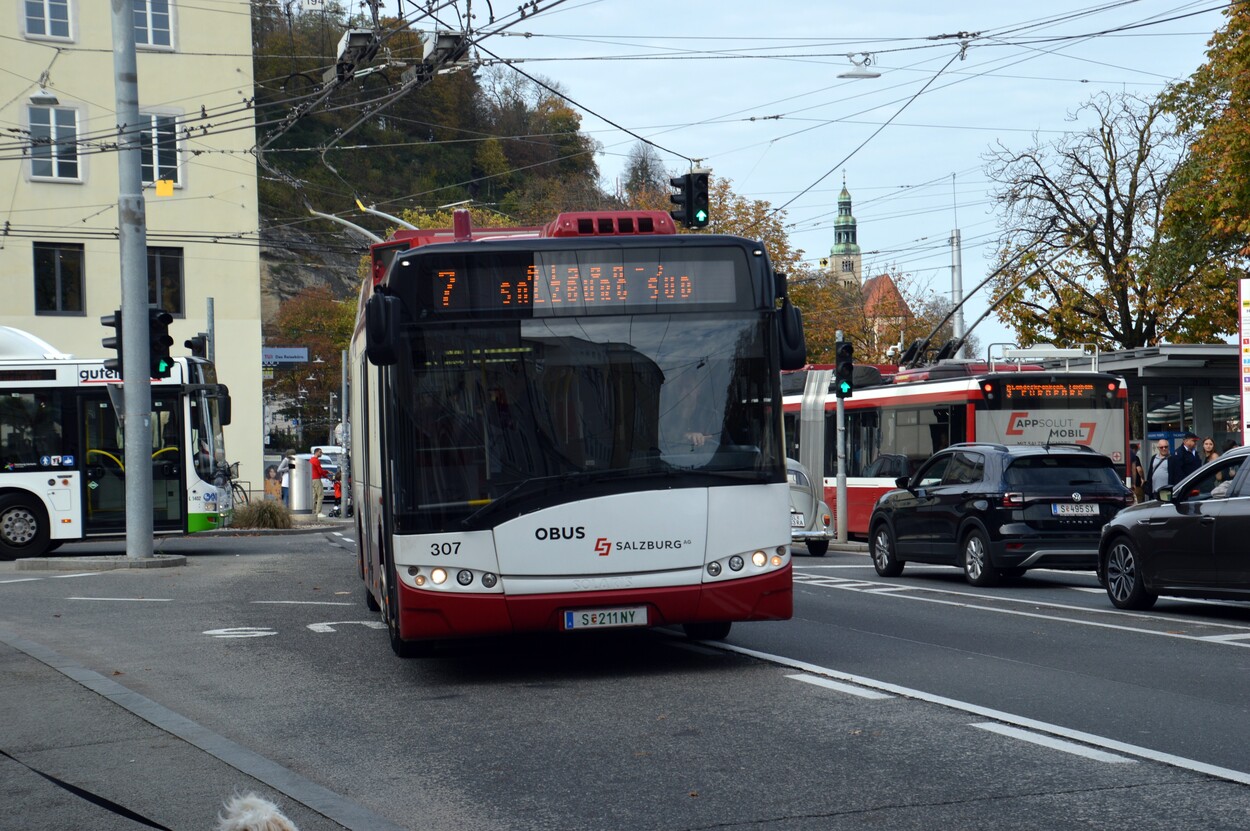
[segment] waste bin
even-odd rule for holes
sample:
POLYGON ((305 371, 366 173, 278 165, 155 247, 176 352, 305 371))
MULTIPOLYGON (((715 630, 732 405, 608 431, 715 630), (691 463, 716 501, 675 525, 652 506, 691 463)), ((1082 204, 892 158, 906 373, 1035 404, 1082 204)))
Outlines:
POLYGON ((293 514, 310 514, 313 506, 310 454, 298 454, 295 459, 290 469, 289 490, 290 509, 293 514))

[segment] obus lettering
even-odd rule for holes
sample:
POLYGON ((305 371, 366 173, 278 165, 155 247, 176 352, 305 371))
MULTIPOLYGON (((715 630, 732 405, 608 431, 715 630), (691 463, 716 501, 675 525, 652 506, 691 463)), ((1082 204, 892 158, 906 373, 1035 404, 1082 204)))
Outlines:
POLYGON ((586 535, 584 526, 568 527, 549 527, 545 528, 541 527, 535 530, 535 538, 541 541, 550 540, 577 540, 584 539, 586 535))

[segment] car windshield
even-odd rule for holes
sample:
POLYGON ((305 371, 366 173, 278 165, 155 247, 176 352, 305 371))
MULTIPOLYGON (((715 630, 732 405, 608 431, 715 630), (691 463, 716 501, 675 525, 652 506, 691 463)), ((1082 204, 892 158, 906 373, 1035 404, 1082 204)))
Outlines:
POLYGON ((1121 484, 1120 476, 1107 458, 1095 456, 1053 456, 1022 457, 1014 460, 1005 472, 1005 480, 1008 487, 1014 489, 1046 487, 1113 486, 1121 484))

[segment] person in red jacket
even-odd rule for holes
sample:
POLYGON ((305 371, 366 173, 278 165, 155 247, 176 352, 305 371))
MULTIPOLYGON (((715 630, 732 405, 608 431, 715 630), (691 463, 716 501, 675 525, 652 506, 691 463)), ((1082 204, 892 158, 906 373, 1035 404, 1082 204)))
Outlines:
POLYGON ((315 516, 322 516, 321 510, 324 498, 324 489, 323 480, 325 473, 321 463, 322 450, 318 448, 313 451, 310 462, 313 498, 313 512, 315 516))

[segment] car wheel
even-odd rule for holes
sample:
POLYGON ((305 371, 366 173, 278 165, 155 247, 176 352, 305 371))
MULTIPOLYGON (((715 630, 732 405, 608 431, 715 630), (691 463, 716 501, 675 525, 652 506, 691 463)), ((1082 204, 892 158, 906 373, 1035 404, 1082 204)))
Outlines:
POLYGON ((876 572, 882 577, 897 577, 903 572, 904 562, 898 559, 894 549, 894 543, 889 525, 885 522, 881 522, 873 532, 871 544, 871 555, 876 572))
POLYGON ((989 562, 989 552, 984 533, 979 530, 971 530, 964 540, 961 552, 961 564, 967 580, 972 586, 983 587, 997 585, 1001 573, 989 562))
POLYGON ((820 540, 818 541, 810 541, 806 543, 807 550, 811 556, 822 557, 826 555, 829 547, 829 540, 820 540))
POLYGON ((683 630, 688 638, 695 640, 722 640, 728 636, 732 626, 732 622, 701 622, 683 624, 683 630))
POLYGON ((1159 597, 1145 588, 1139 554, 1136 545, 1126 537, 1119 537, 1112 543, 1108 553, 1105 572, 1107 594, 1112 603, 1118 608, 1128 610, 1145 610, 1151 608, 1159 597))
POLYGON ((42 507, 22 495, 10 494, 0 498, 0 560, 13 560, 19 557, 41 557, 48 551, 50 527, 42 507))

